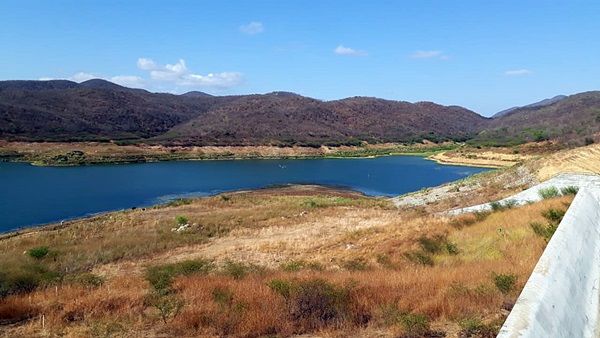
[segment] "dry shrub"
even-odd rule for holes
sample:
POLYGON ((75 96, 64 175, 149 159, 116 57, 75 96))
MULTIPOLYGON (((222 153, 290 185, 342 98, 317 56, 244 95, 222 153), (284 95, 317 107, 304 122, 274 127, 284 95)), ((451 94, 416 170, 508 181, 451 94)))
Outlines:
POLYGON ((224 276, 191 276, 178 279, 175 284, 175 288, 178 294, 184 299, 186 304, 179 315, 170 324, 171 328, 180 334, 202 334, 231 335, 249 337, 255 337, 277 333, 285 335, 291 333, 291 327, 288 322, 284 300, 278 295, 270 290, 264 279, 258 276, 249 276, 242 280, 237 280, 224 276))
POLYGON ((32 317, 36 316, 38 312, 38 307, 30 303, 27 298, 23 297, 13 296, 5 298, 0 301, 0 325, 18 322, 32 317))

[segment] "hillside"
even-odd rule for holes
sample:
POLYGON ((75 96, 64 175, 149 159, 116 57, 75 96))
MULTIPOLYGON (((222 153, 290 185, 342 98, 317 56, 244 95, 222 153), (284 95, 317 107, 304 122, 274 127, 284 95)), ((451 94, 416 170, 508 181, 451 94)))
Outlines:
POLYGON ((476 145, 514 145, 532 141, 555 140, 567 145, 591 144, 600 130, 600 92, 587 92, 566 97, 558 96, 525 106, 508 109, 490 119, 458 106, 445 106, 429 102, 412 103, 368 97, 354 97, 331 101, 324 101, 287 92, 232 96, 215 96, 196 91, 178 95, 127 88, 101 79, 94 79, 80 83, 65 80, 43 81, 0 81, 0 140, 19 141, 109 141, 185 146, 229 146, 268 145, 283 146, 358 145, 362 142, 374 143, 412 143, 424 141, 469 141, 476 145))
POLYGON ((498 118, 494 118, 488 122, 485 130, 478 134, 474 141, 479 143, 502 144, 509 145, 523 143, 529 141, 539 141, 551 139, 561 141, 567 144, 578 145, 593 143, 596 139, 596 135, 600 130, 600 91, 592 91, 573 95, 548 105, 523 107, 514 110, 498 118))
POLYGON ((261 95, 229 96, 213 96, 199 92, 191 92, 181 95, 157 93, 123 87, 104 80, 94 79, 79 84, 71 81, 0 81, 0 140, 37 141, 41 140, 60 141, 134 140, 154 143, 207 145, 272 144, 280 145, 299 144, 356 144, 360 141, 379 142, 409 142, 425 140, 464 140, 473 136, 487 119, 461 107, 439 105, 432 103, 412 103, 360 97, 326 102, 286 92, 277 92, 261 95))
POLYGON ((178 96, 170 94, 151 93, 144 90, 127 88, 102 80, 94 79, 79 84, 74 82, 61 80, 55 81, 0 81, 0 139, 35 141, 42 140, 60 141, 83 140, 138 139, 160 135, 176 125, 207 111, 215 105, 228 100, 228 98, 178 96))
POLYGON ((551 98, 546 99, 530 104, 523 106, 518 106, 506 109, 499 112, 493 115, 492 118, 498 118, 516 110, 522 108, 531 108, 547 106, 567 98, 567 96, 563 95, 558 95, 551 98))

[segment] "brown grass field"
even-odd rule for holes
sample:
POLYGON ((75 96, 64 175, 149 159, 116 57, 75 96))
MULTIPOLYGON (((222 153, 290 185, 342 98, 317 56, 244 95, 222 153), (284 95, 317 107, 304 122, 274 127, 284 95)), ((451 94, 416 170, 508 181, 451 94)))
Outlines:
POLYGON ((152 208, 117 212, 4 236, 0 242, 0 335, 8 337, 160 337, 181 336, 284 337, 296 335, 330 337, 491 337, 495 335, 545 246, 546 240, 532 231, 531 222, 545 223, 543 212, 549 209, 566 210, 572 197, 560 197, 517 208, 451 218, 424 213, 422 209, 398 209, 385 199, 369 198, 355 193, 308 186, 226 194, 213 197, 178 201, 152 208), (176 232, 178 218, 189 227, 176 232))

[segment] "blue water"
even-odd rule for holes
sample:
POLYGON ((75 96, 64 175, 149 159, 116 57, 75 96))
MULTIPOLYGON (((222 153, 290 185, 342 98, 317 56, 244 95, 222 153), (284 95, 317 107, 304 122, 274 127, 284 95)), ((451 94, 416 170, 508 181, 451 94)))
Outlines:
POLYGON ((38 167, 23 163, 0 163, 0 233, 22 227, 59 221, 105 211, 152 205, 182 196, 200 196, 235 190, 257 188, 285 184, 317 184, 343 187, 359 191, 368 195, 393 196, 441 184, 468 176, 487 169, 479 168, 441 165, 419 157, 407 156, 391 156, 369 159, 257 160, 207 161, 191 161, 69 167, 38 167))

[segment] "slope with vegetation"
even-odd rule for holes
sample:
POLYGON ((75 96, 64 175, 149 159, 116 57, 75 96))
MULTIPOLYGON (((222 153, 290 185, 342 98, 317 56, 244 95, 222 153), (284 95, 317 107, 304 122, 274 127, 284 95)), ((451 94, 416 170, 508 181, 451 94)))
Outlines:
POLYGON ((528 106, 515 109, 497 118, 492 119, 487 123, 486 128, 477 135, 472 142, 476 144, 505 145, 514 145, 533 141, 538 142, 548 140, 557 140, 569 145, 581 145, 594 143, 600 130, 600 91, 592 91, 569 96, 548 105, 528 106))
POLYGON ((435 217, 416 210, 396 209, 388 201, 316 187, 293 187, 178 201, 159 207, 112 213, 58 225, 8 235, 0 240, 0 322, 0 332, 9 336, 39 336, 46 335, 97 336, 175 335, 182 336, 287 336, 296 334, 405 336, 494 336, 546 244, 546 231, 538 225, 553 222, 567 207, 572 197, 557 197, 524 207, 504 209, 487 214, 474 214, 451 218, 435 217))
POLYGON ((177 95, 150 92, 122 87, 103 80, 90 80, 80 84, 68 81, 0 81, 0 138, 25 141, 122 140, 169 144, 220 145, 357 145, 362 141, 377 142, 411 142, 424 140, 465 140, 472 136, 486 119, 462 107, 437 105, 433 103, 412 103, 369 98, 356 98, 326 102, 290 93, 278 92, 261 95, 229 96, 216 97, 197 92, 177 95))

